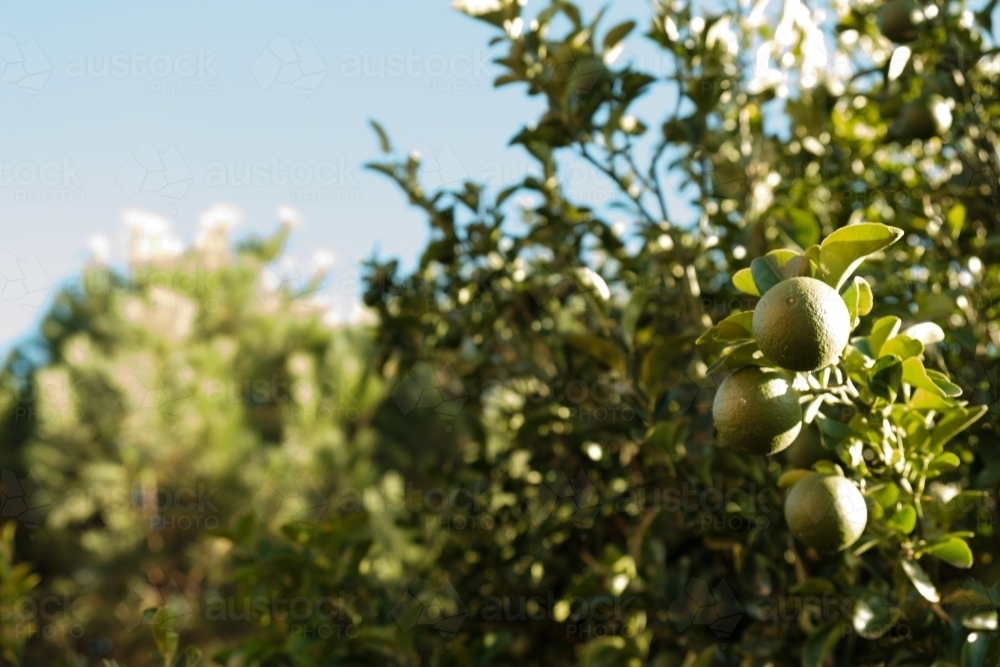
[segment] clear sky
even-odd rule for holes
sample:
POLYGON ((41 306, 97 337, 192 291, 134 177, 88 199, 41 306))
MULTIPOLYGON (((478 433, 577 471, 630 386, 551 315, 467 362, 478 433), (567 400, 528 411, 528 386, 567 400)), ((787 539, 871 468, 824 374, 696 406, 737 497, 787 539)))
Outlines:
MULTIPOLYGON (((218 200, 233 203, 245 213, 236 235, 274 230, 276 207, 287 203, 301 210, 303 220, 288 251, 294 258, 321 246, 335 253, 338 270, 350 269, 374 251, 412 263, 427 237, 426 225, 388 181, 361 168, 379 154, 367 118, 381 120, 399 150, 417 148, 426 159, 426 184, 473 178, 517 178, 528 164, 520 150, 505 145, 518 128, 537 115, 540 103, 515 86, 492 90, 495 71, 487 44, 493 29, 452 10, 446 0, 287 0, 280 2, 218 0, 69 2, 0 0, 0 106, 3 112, 0 149, 0 351, 30 329, 51 290, 88 259, 88 238, 101 233, 110 239, 113 263, 124 260, 123 208, 145 208, 168 218, 187 241, 196 235, 198 214, 218 200)), ((579 191, 596 202, 613 195, 612 185, 587 172, 579 175, 579 191)), ((604 27, 626 16, 647 19, 650 12, 642 0, 614 2, 604 27)), ((637 29, 629 43, 643 46, 637 29)), ((598 2, 580 3, 592 11, 598 2)))

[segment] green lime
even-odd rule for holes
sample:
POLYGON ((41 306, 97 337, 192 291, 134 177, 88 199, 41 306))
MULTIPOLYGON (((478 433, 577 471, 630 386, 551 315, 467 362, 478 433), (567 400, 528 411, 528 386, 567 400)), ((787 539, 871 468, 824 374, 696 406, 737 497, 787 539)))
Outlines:
POLYGON ((784 374, 772 371, 764 371, 754 365, 736 370, 721 383, 714 399, 712 411, 715 424, 723 443, 747 454, 772 455, 788 447, 798 434, 801 427, 802 412, 798 395, 784 374))
POLYGON ((766 357, 782 368, 795 371, 814 371, 834 363, 847 344, 851 330, 851 319, 847 307, 837 291, 822 281, 808 277, 797 277, 780 282, 764 294, 753 313, 752 328, 758 347, 766 357))
POLYGON ((813 473, 804 477, 793 485, 786 496, 784 511, 786 522, 790 530, 803 544, 824 552, 842 551, 855 543, 864 531, 867 521, 867 509, 864 498, 852 481, 838 475, 813 473))

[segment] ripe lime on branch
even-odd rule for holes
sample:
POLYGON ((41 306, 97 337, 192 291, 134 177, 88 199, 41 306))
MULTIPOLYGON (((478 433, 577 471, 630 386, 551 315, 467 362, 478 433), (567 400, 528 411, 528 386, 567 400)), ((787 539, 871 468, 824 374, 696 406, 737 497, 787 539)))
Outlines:
POLYGON ((894 42, 899 43, 911 42, 918 37, 917 13, 919 7, 911 0, 891 0, 884 4, 879 13, 878 24, 880 32, 887 38, 894 42))
POLYGON ((846 346, 851 330, 851 318, 845 302, 835 290, 820 280, 809 277, 796 277, 779 283, 762 297, 753 314, 753 334, 762 353, 780 367, 796 371, 811 371, 818 370, 834 362, 846 346))
POLYGON ((858 224, 834 232, 824 242, 801 253, 780 249, 753 261, 750 268, 738 271, 733 280, 738 289, 761 298, 753 312, 737 312, 717 324, 699 339, 699 345, 724 345, 713 367, 735 369, 721 384, 713 404, 713 418, 722 442, 744 453, 771 455, 788 448, 802 429, 803 413, 799 395, 789 377, 768 367, 800 372, 817 371, 837 362, 849 341, 851 330, 872 307, 871 288, 862 278, 844 286, 863 258, 896 242, 901 230, 878 224, 858 224))
POLYGON ((868 513, 864 498, 852 481, 838 475, 810 473, 799 480, 792 486, 786 497, 784 511, 787 525, 794 535, 804 544, 823 552, 842 551, 856 542, 866 528, 868 513))
POLYGON ((793 389, 787 377, 777 372, 763 370, 755 366, 746 366, 729 375, 721 384, 714 399, 712 411, 715 424, 724 443, 744 453, 770 455, 786 449, 795 439, 801 427, 802 415, 798 392, 793 389))

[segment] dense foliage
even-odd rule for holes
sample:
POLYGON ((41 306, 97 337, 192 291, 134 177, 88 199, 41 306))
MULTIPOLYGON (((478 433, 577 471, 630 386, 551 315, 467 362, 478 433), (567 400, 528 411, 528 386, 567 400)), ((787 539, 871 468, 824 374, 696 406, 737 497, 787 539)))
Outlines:
POLYGON ((618 55, 635 22, 604 28, 569 2, 558 0, 529 16, 522 2, 462 3, 462 10, 494 27, 501 84, 520 85, 543 102, 541 115, 513 138, 533 163, 523 178, 497 191, 472 181, 438 192, 422 188, 419 156, 396 156, 386 131, 375 126, 385 158, 371 167, 391 178, 426 216, 433 235, 414 272, 380 259, 368 263, 364 301, 378 317, 374 328, 325 328, 310 296, 322 281, 273 289, 266 280, 288 234, 243 243, 230 256, 221 225, 180 256, 138 252, 126 277, 96 265, 58 299, 44 325, 44 363, 24 352, 7 363, 3 441, 5 507, 35 479, 51 509, 21 518, 18 549, 41 577, 0 549, 0 584, 14 599, 68 599, 59 614, 21 613, 31 632, 0 633, 5 661, 27 664, 86 664, 105 657, 143 665, 154 640, 138 626, 151 625, 161 655, 192 644, 226 665, 767 665, 993 666, 1000 661, 997 633, 998 573, 997 295, 1000 290, 1000 93, 991 4, 978 13, 960 3, 914 5, 890 30, 885 3, 840 3, 826 25, 803 3, 741 5, 711 17, 684 3, 655 3, 646 33, 669 70, 652 73, 618 55), (753 340, 752 309, 769 288, 795 276, 814 276, 839 290, 852 317, 852 341, 836 366, 797 377, 813 449, 764 457, 743 454, 719 443, 710 412, 715 388, 733 369, 763 360, 753 340), (822 553, 793 538, 782 513, 786 490, 810 467, 849 479, 864 495, 868 522, 859 540, 842 552, 822 553), (612 208, 593 207, 567 185, 566 171, 583 162, 620 190, 612 208), (209 489, 216 525, 191 527, 198 510, 159 508, 200 483, 209 489), (124 503, 102 492, 125 488, 124 503))

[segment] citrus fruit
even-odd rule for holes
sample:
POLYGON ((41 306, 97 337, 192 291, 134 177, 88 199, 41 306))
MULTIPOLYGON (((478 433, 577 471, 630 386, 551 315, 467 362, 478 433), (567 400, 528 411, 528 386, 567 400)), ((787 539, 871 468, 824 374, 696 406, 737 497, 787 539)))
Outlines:
POLYGON ((836 457, 834 452, 824 447, 821 440, 818 428, 814 425, 808 426, 804 425, 797 437, 784 452, 786 460, 791 467, 799 469, 809 469, 818 461, 822 460, 835 461, 836 457))
POLYGON ((790 530, 803 544, 825 552, 841 551, 852 545, 864 531, 867 521, 867 509, 863 496, 851 481, 838 475, 811 473, 794 484, 787 494, 784 507, 785 520, 790 530))
POLYGON ((918 100, 909 103, 903 108, 901 116, 901 134, 903 138, 910 140, 928 140, 938 134, 938 123, 932 110, 926 102, 918 100))
POLYGON ((714 399, 712 410, 715 425, 723 443, 744 453, 770 455, 781 451, 790 445, 801 429, 802 412, 798 394, 784 375, 773 371, 764 371, 754 365, 736 370, 721 383, 714 399))
POLYGON ((780 282, 765 293, 753 313, 752 328, 758 347, 766 357, 782 368, 797 371, 814 371, 833 363, 847 344, 851 329, 851 318, 844 301, 834 289, 822 281, 808 277, 796 277, 780 282))
POLYGON ((902 43, 912 41, 918 37, 918 29, 914 14, 918 8, 912 0, 889 0, 880 10, 878 22, 880 32, 887 38, 896 43, 902 43))

